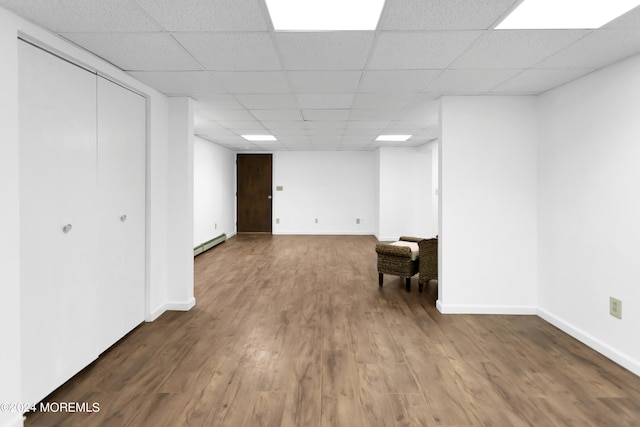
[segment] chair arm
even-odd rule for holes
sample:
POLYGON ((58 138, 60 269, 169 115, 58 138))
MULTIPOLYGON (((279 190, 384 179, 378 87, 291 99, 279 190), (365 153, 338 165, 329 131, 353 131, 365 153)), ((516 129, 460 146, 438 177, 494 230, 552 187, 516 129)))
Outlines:
POLYGON ((399 246, 381 243, 377 243, 376 246, 376 253, 380 254, 411 259, 411 251, 409 247, 403 246, 399 246))
POLYGON ((426 240, 423 238, 407 236, 402 236, 398 239, 401 241, 414 242, 418 243, 423 240, 426 240))

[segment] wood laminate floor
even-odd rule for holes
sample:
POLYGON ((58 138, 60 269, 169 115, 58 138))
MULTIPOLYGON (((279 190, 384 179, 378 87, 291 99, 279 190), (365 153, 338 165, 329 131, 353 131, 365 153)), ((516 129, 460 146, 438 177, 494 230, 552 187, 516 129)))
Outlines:
POLYGON ((78 375, 47 398, 51 402, 99 402, 98 413, 33 413, 27 417, 26 426, 345 426, 640 426, 640 378, 629 372, 535 316, 442 315, 436 310, 437 284, 432 281, 423 294, 417 293, 417 275, 413 280, 413 291, 407 294, 402 279, 385 275, 384 287, 378 288, 374 237, 368 236, 295 236, 239 235, 195 259, 195 289, 197 304, 190 312, 167 312, 154 322, 141 325, 78 375))

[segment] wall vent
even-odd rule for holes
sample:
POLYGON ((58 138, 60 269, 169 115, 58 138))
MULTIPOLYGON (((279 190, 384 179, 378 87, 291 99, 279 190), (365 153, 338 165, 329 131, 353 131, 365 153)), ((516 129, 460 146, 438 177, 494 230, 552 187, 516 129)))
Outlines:
POLYGON ((224 233, 194 248, 194 257, 204 252, 225 241, 227 237, 224 233))

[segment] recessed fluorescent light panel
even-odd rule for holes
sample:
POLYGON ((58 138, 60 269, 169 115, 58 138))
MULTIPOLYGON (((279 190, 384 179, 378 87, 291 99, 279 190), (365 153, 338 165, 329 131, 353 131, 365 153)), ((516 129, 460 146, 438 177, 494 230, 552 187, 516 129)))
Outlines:
POLYGON ((241 135, 243 138, 249 141, 275 141, 277 140, 275 136, 271 135, 241 135))
POLYGON ((589 29, 598 28, 627 12, 640 4, 640 0, 524 0, 519 6, 498 25, 495 29, 589 29))
POLYGON ((384 141, 399 142, 403 142, 408 140, 413 135, 381 135, 376 138, 376 141, 384 141))
POLYGON ((375 30, 377 26, 385 0, 265 0, 275 29, 279 31, 331 31, 354 30, 375 30))

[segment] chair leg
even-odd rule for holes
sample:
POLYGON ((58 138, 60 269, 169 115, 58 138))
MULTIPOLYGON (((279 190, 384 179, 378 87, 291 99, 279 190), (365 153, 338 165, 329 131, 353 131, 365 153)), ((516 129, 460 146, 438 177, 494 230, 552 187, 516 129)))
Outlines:
POLYGON ((409 292, 410 292, 411 286, 411 278, 409 277, 410 278, 406 278, 406 291, 409 292))
POLYGON ((379 286, 382 287, 383 285, 383 273, 379 273, 379 286))
POLYGON ((423 283, 419 283, 419 292, 421 293, 423 292, 423 288, 424 284, 423 283))

